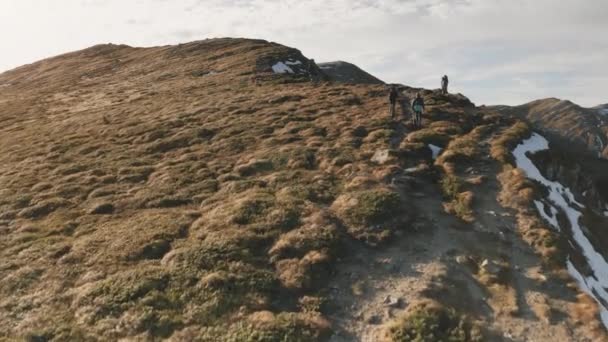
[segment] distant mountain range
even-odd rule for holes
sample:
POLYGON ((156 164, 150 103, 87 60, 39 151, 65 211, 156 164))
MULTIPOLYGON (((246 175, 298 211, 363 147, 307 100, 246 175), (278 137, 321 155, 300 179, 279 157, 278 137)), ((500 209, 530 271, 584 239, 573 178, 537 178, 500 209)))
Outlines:
POLYGON ((608 104, 601 105, 593 108, 584 108, 570 101, 553 98, 548 98, 530 102, 519 106, 499 106, 493 107, 502 113, 519 116, 526 119, 537 128, 554 137, 560 139, 564 142, 572 143, 576 146, 583 147, 598 157, 608 158, 608 104))

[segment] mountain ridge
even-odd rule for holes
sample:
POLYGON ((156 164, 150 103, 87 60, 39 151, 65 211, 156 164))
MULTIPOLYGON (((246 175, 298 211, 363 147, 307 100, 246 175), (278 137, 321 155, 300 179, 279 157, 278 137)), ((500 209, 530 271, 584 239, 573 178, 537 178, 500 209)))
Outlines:
POLYGON ((560 139, 566 142, 571 142, 581 147, 580 149, 589 151, 599 157, 608 158, 608 123, 605 118, 601 113, 599 107, 589 108, 582 107, 568 100, 564 100, 555 98, 548 98, 533 101, 519 106, 503 106, 493 107, 505 114, 512 115, 516 115, 527 120, 537 128, 545 131, 549 134, 553 135, 555 139, 560 139))
MULTIPOLYGON (((547 188, 526 176, 513 151, 530 140, 534 131, 521 118, 472 104, 464 95, 400 86, 403 120, 390 120, 384 84, 343 83, 323 74, 310 74, 307 58, 299 50, 260 40, 222 38, 171 46, 147 48, 102 45, 45 60, 0 74, 0 150, 0 339, 57 340, 114 340, 118 339, 232 341, 251 339, 265 341, 406 341, 416 336, 464 341, 493 340, 599 340, 607 337, 601 319, 603 297, 589 290, 597 270, 567 223, 567 212, 550 200, 547 188), (409 101, 420 92, 427 105, 422 130, 409 125, 409 101), (550 225, 557 221, 561 232, 550 225)), ((561 157, 551 141, 549 148, 530 155, 542 174, 572 190, 573 198, 562 207, 581 210, 584 232, 602 254, 605 188, 571 157, 561 157)))

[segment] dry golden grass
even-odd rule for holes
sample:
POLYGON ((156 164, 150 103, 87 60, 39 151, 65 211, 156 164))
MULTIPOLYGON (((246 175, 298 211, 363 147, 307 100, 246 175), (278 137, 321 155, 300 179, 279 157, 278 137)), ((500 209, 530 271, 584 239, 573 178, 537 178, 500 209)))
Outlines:
POLYGON ((507 261, 499 260, 489 260, 490 266, 482 267, 482 265, 478 265, 475 277, 479 283, 486 288, 490 296, 488 303, 497 315, 505 315, 514 316, 518 315, 520 309, 517 300, 517 292, 513 285, 511 265, 507 261))
MULTIPOLYGON (((388 183, 404 173, 404 164, 425 165, 429 175, 433 173, 428 142, 448 149, 441 166, 446 175, 456 177, 462 162, 481 157, 472 141, 501 128, 497 118, 478 116, 462 96, 442 97, 424 90, 430 111, 424 119, 428 127, 405 136, 387 117, 383 86, 310 82, 306 75, 275 75, 270 68, 273 63, 290 59, 305 60, 299 51, 259 40, 216 39, 174 46, 147 48, 105 45, 35 63, 0 75, 0 116, 0 296, 0 339, 59 340, 97 340, 308 341, 325 340, 332 334, 324 307, 328 279, 346 242, 354 238, 376 247, 407 228, 415 214, 406 194, 388 183), (370 160, 379 151, 389 150, 391 158, 381 165, 370 160)), ((446 191, 454 214, 471 221, 474 193, 459 177, 446 191)), ((447 317, 458 336, 469 335, 468 324, 449 311, 433 309, 422 319, 447 317)), ((522 199, 505 194, 505 203, 525 203, 527 187, 515 179, 507 188, 522 199)), ((365 296, 363 284, 354 284, 354 294, 365 296)), ((529 233, 531 243, 548 239, 529 233)))
POLYGON ((492 141, 491 148, 491 156, 495 159, 504 164, 513 164, 513 157, 511 152, 516 145, 529 135, 531 131, 528 125, 521 121, 517 121, 510 127, 492 141))
POLYGON ((517 219, 518 229, 522 238, 542 256, 545 262, 554 265, 563 265, 565 255, 563 246, 559 247, 563 242, 557 233, 546 225, 531 208, 536 192, 534 184, 526 178, 524 171, 520 169, 515 169, 507 166, 502 173, 497 176, 502 188, 499 194, 498 199, 503 206, 517 210, 517 219))
POLYGON ((389 342, 408 341, 444 341, 465 342, 480 341, 484 340, 484 336, 480 328, 476 325, 470 322, 469 318, 460 314, 453 309, 445 307, 438 303, 430 300, 424 300, 409 306, 405 314, 387 326, 386 330, 385 341, 389 342))
POLYGON ((392 189, 379 187, 371 190, 363 190, 352 192, 347 192, 337 198, 331 208, 341 220, 346 224, 347 232, 356 238, 365 241, 370 244, 376 245, 389 239, 395 231, 405 228, 412 215, 410 211, 406 209, 399 193, 392 189))
POLYGON ((479 150, 479 144, 484 135, 490 131, 491 127, 489 126, 478 126, 470 132, 464 135, 458 137, 450 141, 445 150, 437 160, 436 163, 440 165, 447 162, 470 162, 478 158, 479 150))
POLYGON ((0 308, 11 315, 0 315, 0 338, 17 337, 56 339, 186 338, 190 332, 217 341, 229 330, 306 340, 323 335, 328 328, 320 317, 304 316, 292 295, 314 295, 324 287, 342 240, 354 236, 375 245, 405 225, 407 209, 398 194, 385 186, 389 176, 398 170, 396 158, 379 168, 368 161, 378 149, 388 149, 390 138, 394 133, 386 114, 382 85, 311 84, 306 76, 272 74, 270 65, 290 58, 305 61, 297 50, 258 40, 216 39, 182 45, 143 49, 106 45, 50 59, 0 75, 0 84, 9 84, 0 95, 1 146, 0 163, 0 308), (235 319, 261 311, 271 312, 275 323, 262 327, 259 323, 230 327, 235 319), (333 213, 326 208, 338 208, 345 195, 360 202, 333 213))
POLYGON ((576 298, 576 302, 571 304, 571 309, 567 312, 573 321, 580 325, 585 326, 591 331, 594 332, 594 336, 597 340, 601 340, 605 338, 604 328, 601 324, 595 317, 597 317, 599 313, 599 309, 597 303, 588 295, 584 293, 580 293, 576 298))
POLYGON ((444 208, 446 212, 454 215, 460 218, 464 221, 469 223, 474 222, 475 218, 472 209, 474 195, 472 191, 466 191, 456 195, 452 200, 452 201, 444 203, 444 208))

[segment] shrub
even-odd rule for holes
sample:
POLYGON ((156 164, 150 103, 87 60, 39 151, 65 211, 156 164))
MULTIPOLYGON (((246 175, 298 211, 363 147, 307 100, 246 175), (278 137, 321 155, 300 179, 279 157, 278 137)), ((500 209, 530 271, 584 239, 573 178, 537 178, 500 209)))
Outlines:
POLYGON ((402 318, 390 327, 388 333, 390 340, 395 342, 408 341, 418 342, 435 341, 465 342, 482 341, 483 337, 479 328, 471 324, 466 317, 459 314, 454 310, 450 308, 446 308, 435 303, 429 302, 417 306, 402 318))
POLYGON ((463 192, 463 181, 458 177, 451 174, 447 174, 442 178, 441 182, 442 190, 450 202, 444 203, 444 208, 447 212, 456 216, 467 222, 472 222, 474 219, 473 212, 471 208, 474 196, 473 192, 469 191, 463 192))
POLYGON ((441 186, 444 193, 447 197, 452 199, 456 197, 461 191, 462 185, 462 181, 457 176, 451 175, 447 175, 442 178, 441 182, 441 186))
POLYGON ((260 193, 258 196, 248 198, 240 202, 234 210, 232 216, 232 222, 242 225, 249 224, 262 217, 274 203, 274 198, 269 194, 260 193))
POLYGON ((499 137, 494 139, 491 143, 491 148, 490 153, 493 158, 504 164, 513 164, 513 158, 511 151, 519 142, 530 134, 530 127, 523 122, 519 121, 503 132, 499 137))
POLYGON ((271 161, 262 159, 258 160, 257 159, 253 159, 246 164, 238 166, 235 170, 238 175, 245 177, 250 176, 272 170, 273 169, 273 165, 271 161))
POLYGON ((329 224, 325 225, 310 225, 294 230, 282 235, 269 252, 272 261, 288 258, 299 258, 303 256, 311 250, 321 250, 332 249, 335 245, 338 239, 338 231, 335 225, 329 224))
POLYGON ((388 142, 388 140, 393 133, 393 130, 389 129, 378 129, 380 130, 375 130, 370 133, 364 138, 364 142, 368 143, 383 142, 388 142))
POLYGON ((135 305, 139 300, 152 291, 162 291, 167 287, 169 279, 168 274, 159 269, 136 270, 116 274, 98 283, 85 293, 80 299, 79 304, 93 306, 94 308, 92 319, 92 323, 99 319, 109 316, 118 317, 130 307, 135 305))
POLYGON ((425 128, 411 133, 406 137, 406 141, 412 143, 416 143, 433 144, 439 146, 445 146, 449 142, 450 138, 448 135, 437 131, 431 128, 425 128))
POLYGON ((449 203, 444 203, 444 207, 447 212, 456 216, 464 221, 469 223, 474 221, 474 217, 473 212, 471 208, 474 196, 474 194, 470 191, 457 194, 449 203))
POLYGON ((60 208, 68 205, 70 203, 65 200, 58 198, 52 198, 40 202, 33 206, 24 209, 19 212, 19 216, 25 218, 29 218, 33 219, 40 218, 49 214, 60 208))
POLYGON ((328 273, 328 264, 331 258, 326 251, 310 251, 302 259, 284 259, 277 262, 277 271, 278 277, 281 282, 286 288, 298 290, 299 289, 310 289, 322 285, 328 273))
POLYGON ((409 213, 403 205, 399 194, 391 190, 384 188, 376 188, 376 189, 347 193, 341 196, 332 204, 332 208, 340 219, 346 224, 348 233, 357 239, 363 240, 372 245, 376 245, 390 238, 394 230, 401 228, 402 224, 409 219, 409 213))
POLYGON ((355 194, 354 198, 353 205, 347 208, 344 213, 347 221, 353 224, 362 225, 368 225, 381 223, 395 216, 401 205, 401 200, 399 194, 393 191, 382 189, 363 191, 355 194))
POLYGON ((247 320, 243 320, 230 326, 213 328, 206 328, 191 339, 196 339, 206 342, 224 341, 229 342, 304 342, 324 340, 327 339, 330 332, 330 324, 318 314, 314 313, 283 313, 277 314, 267 311, 261 311, 253 314, 247 320))
POLYGON ((449 121, 435 121, 435 122, 430 123, 429 128, 433 129, 436 132, 441 134, 450 135, 461 134, 462 132, 462 128, 457 124, 453 122, 449 121))

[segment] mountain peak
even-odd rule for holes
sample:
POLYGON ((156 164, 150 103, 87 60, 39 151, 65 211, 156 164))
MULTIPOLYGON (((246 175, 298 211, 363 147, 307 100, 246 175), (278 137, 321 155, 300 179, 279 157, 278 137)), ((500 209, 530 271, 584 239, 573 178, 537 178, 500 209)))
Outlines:
POLYGON ((344 83, 376 84, 384 84, 384 82, 372 75, 366 72, 355 65, 344 61, 336 61, 332 62, 319 63, 319 66, 323 72, 327 74, 332 80, 344 83))

